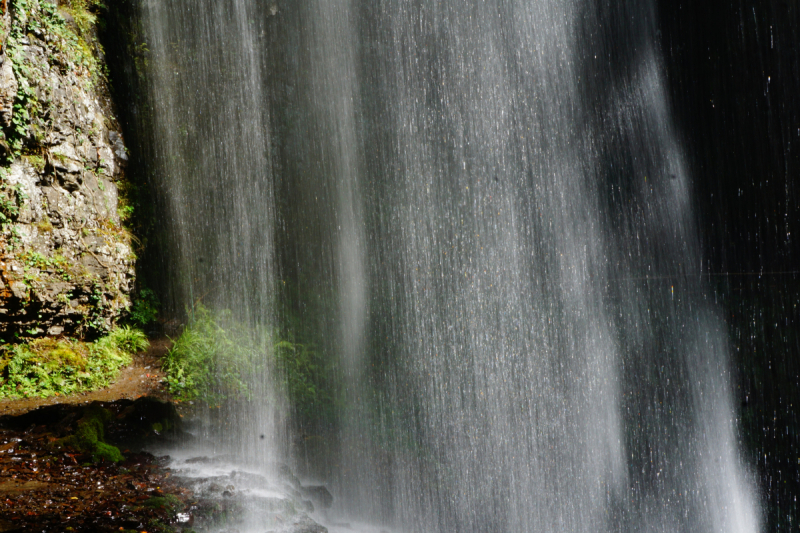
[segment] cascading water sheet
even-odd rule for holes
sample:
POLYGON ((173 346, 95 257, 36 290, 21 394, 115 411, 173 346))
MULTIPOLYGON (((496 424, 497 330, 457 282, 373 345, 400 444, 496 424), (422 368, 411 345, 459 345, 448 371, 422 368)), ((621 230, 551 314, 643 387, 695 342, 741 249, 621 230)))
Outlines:
MULTIPOLYGON (((346 505, 417 531, 757 531, 757 513, 740 460, 731 404, 724 326, 697 275, 700 259, 684 157, 671 122, 658 52, 653 4, 612 8, 580 2, 322 2, 347 11, 352 18, 337 22, 322 9, 310 10, 308 27, 334 25, 336 38, 315 45, 331 57, 343 57, 341 35, 351 35, 358 47, 357 66, 341 62, 338 70, 360 89, 357 113, 332 105, 336 125, 326 127, 320 141, 334 151, 342 146, 338 132, 358 120, 362 144, 346 156, 363 160, 361 175, 334 175, 341 190, 360 189, 368 267, 360 280, 369 287, 369 299, 354 299, 345 285, 337 286, 344 316, 369 316, 364 334, 339 337, 367 339, 367 347, 336 346, 342 354, 360 353, 367 372, 346 374, 350 410, 345 416, 338 490, 346 505)), ((334 271, 348 271, 340 255, 331 254, 334 271)), ((314 102, 336 100, 324 92, 314 94, 314 102)), ((353 208, 340 203, 332 209, 342 216, 353 208)))
MULTIPOLYGON (((740 462, 724 323, 699 275, 701 258, 683 147, 672 123, 658 47, 654 2, 615 6, 584 1, 382 0, 190 3, 146 2, 145 16, 151 26, 159 137, 179 249, 176 289, 184 300, 211 283, 255 323, 273 319, 273 262, 296 287, 308 329, 319 331, 320 350, 337 360, 341 404, 327 450, 306 473, 323 464, 340 512, 382 522, 406 531, 757 532, 759 519, 748 475, 740 462)), ((279 426, 280 415, 255 412, 237 422, 244 428, 279 426)), ((280 455, 280 438, 269 445, 280 455)))

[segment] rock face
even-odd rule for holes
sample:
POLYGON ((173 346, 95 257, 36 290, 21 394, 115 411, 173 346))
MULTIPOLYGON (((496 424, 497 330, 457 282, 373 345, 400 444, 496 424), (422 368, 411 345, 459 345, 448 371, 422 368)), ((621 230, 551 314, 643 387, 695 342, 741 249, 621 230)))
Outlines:
POLYGON ((5 43, 0 59, 0 338, 100 334, 130 305, 128 296, 133 286, 135 258, 130 233, 122 225, 127 212, 120 198, 127 157, 120 130, 112 110, 107 84, 98 58, 103 54, 94 36, 94 14, 39 0, 8 2, 9 9, 0 21, 0 33, 5 43))

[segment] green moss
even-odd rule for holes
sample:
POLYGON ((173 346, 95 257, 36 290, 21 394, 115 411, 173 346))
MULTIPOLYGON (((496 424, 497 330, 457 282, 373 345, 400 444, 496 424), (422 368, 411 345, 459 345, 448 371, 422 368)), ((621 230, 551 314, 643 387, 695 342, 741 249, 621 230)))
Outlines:
POLYGON ((56 339, 44 338, 20 344, 0 346, 0 398, 35 397, 44 397, 89 391, 104 387, 113 382, 121 368, 130 364, 132 354, 147 348, 148 344, 146 337, 141 331, 127 327, 113 329, 110 334, 92 343, 68 339, 56 339))
POLYGON ((65 446, 84 453, 91 453, 94 461, 104 460, 111 462, 118 462, 124 459, 118 448, 104 442, 105 437, 104 432, 106 423, 112 419, 112 415, 109 411, 98 406, 91 406, 85 412, 82 418, 78 421, 76 430, 74 434, 58 441, 57 445, 65 446))
POLYGON ((84 344, 77 342, 65 340, 59 340, 48 338, 44 338, 33 341, 29 345, 29 349, 34 355, 30 363, 43 365, 49 369, 54 369, 64 366, 71 366, 82 370, 86 368, 88 360, 89 350, 84 344))
POLYGON ((158 510, 163 510, 171 514, 179 512, 185 508, 185 504, 177 497, 171 494, 167 494, 162 497, 152 497, 145 501, 143 506, 158 510))
POLYGON ((93 455, 96 459, 101 459, 110 462, 119 462, 125 459, 117 447, 100 442, 98 442, 94 451, 93 455))
POLYGON ((43 172, 45 168, 46 163, 44 158, 40 155, 26 155, 22 157, 38 172, 43 172))
POLYGON ((53 232, 54 228, 48 216, 45 214, 42 219, 37 222, 36 225, 40 232, 50 233, 53 232))

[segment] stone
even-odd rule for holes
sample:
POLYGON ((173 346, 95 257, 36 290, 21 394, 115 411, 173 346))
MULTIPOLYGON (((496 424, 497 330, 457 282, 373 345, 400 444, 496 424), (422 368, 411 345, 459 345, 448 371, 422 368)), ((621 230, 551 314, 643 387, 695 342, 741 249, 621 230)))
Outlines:
POLYGON ((12 64, 8 57, 2 56, 2 66, 0 66, 0 120, 4 127, 10 127, 13 113, 13 105, 18 89, 18 83, 14 74, 12 64))
POLYGON ((79 190, 82 182, 80 175, 81 174, 68 172, 56 171, 56 175, 58 179, 60 185, 66 190, 70 192, 75 192, 79 190))
POLYGON ((331 507, 333 503, 333 497, 326 487, 321 485, 317 485, 315 486, 301 487, 301 493, 313 503, 320 508, 327 509, 331 507))
POLYGON ((9 285, 13 297, 19 300, 27 300, 29 295, 29 287, 24 283, 20 281, 12 281, 9 285))
POLYGON ((328 533, 328 529, 316 522, 307 515, 301 515, 294 518, 282 531, 286 533, 328 533))

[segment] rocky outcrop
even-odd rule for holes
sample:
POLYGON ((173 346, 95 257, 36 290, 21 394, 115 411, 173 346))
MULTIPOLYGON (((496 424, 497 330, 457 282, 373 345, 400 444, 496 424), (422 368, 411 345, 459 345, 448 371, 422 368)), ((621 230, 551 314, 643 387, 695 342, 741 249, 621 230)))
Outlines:
POLYGON ((0 338, 97 334, 107 329, 128 306, 134 277, 134 255, 131 236, 123 224, 127 211, 120 199, 127 156, 120 130, 111 108, 107 85, 99 59, 102 53, 93 33, 94 14, 40 0, 10 0, 0 28, 4 44, 0 56, 0 270, 0 338))

